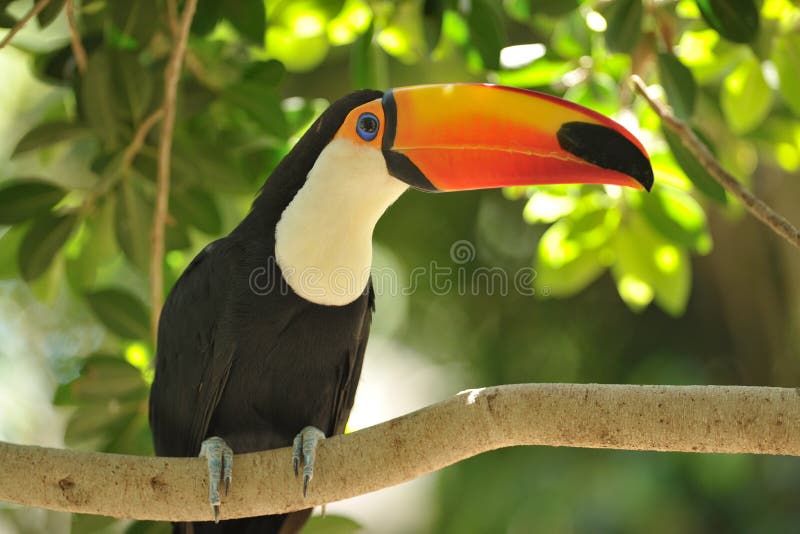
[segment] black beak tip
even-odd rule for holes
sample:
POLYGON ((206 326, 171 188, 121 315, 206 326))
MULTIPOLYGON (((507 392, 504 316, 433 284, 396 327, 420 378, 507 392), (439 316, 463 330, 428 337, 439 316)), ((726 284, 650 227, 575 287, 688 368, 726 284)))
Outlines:
POLYGON ((630 174, 636 180, 643 186, 646 191, 650 192, 654 183, 654 176, 652 168, 648 159, 646 166, 641 169, 638 173, 630 174))
POLYGON ((557 132, 557 139, 562 149, 588 162, 603 168, 616 171, 627 175, 639 182, 648 192, 652 188, 654 181, 653 171, 649 159, 642 150, 621 133, 609 127, 597 124, 576 121, 563 124, 557 132))

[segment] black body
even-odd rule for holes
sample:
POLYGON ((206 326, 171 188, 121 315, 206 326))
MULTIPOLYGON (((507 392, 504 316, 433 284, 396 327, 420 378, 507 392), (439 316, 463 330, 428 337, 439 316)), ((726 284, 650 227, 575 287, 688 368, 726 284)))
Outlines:
MULTIPOLYGON (((190 264, 171 291, 160 317, 156 371, 150 398, 150 421, 158 456, 198 456, 202 440, 214 435, 224 438, 237 454, 290 446, 294 436, 305 426, 314 425, 329 436, 342 433, 351 409, 365 351, 374 303, 371 285, 352 303, 341 307, 316 305, 299 297, 284 282, 274 258, 275 228, 284 210, 300 188, 322 149, 327 145, 350 110, 383 94, 375 91, 358 91, 334 103, 313 125, 267 180, 247 217, 229 235, 207 246, 190 264)), ((294 532, 300 529, 310 513, 310 509, 296 514, 227 521, 175 525, 175 532, 260 532, 294 532)))

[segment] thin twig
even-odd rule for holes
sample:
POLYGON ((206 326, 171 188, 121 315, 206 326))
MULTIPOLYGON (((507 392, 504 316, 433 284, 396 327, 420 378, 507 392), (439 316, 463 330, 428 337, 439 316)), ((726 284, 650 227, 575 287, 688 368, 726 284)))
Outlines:
MULTIPOLYGON (((319 445, 314 475, 307 498, 302 497, 302 480, 293 477, 290 448, 234 456, 231 495, 222 497, 221 515, 223 519, 288 512, 356 496, 412 480, 478 454, 503 447, 527 445, 661 451, 800 455, 800 396, 794 388, 727 386, 649 386, 578 384, 522 384, 470 390, 435 405, 354 433, 326 439, 319 445)), ((208 503, 207 462, 201 458, 154 458, 60 450, 0 443, 0 501, 40 508, 139 519, 186 521, 210 520, 212 511, 208 503)))
POLYGON ((160 120, 163 115, 163 108, 159 108, 149 115, 139 126, 136 131, 132 140, 125 149, 123 153, 120 165, 117 169, 117 172, 100 180, 99 186, 88 193, 81 204, 77 209, 78 212, 86 214, 92 212, 98 199, 104 196, 116 186, 119 182, 127 177, 130 170, 136 157, 142 149, 147 135, 156 123, 160 120))
POLYGON ((145 119, 139 126, 132 140, 126 148, 123 154, 123 161, 122 159, 123 168, 128 168, 132 165, 133 161, 143 145, 147 135, 155 125, 163 116, 164 112, 164 108, 158 108, 145 119))
POLYGON ((179 34, 178 12, 177 7, 177 0, 167 0, 167 8, 168 22, 170 30, 173 40, 177 39, 179 34))
MULTIPOLYGON (((201 61, 192 50, 187 50, 184 62, 187 69, 198 80, 210 87, 215 87, 215 85, 205 71, 201 61)), ((179 31, 179 27, 176 0, 167 0, 167 12, 168 24, 174 42, 178 37, 179 31)))
POLYGON ((719 184, 741 201, 748 210, 754 216, 795 247, 800 249, 800 231, 785 218, 774 210, 748 190, 733 176, 724 169, 705 145, 686 123, 675 117, 669 108, 656 100, 649 92, 643 80, 638 75, 633 75, 632 80, 636 89, 646 100, 650 106, 661 119, 665 125, 677 135, 685 147, 697 158, 700 163, 719 184))
POLYGON ((220 83, 215 81, 207 72, 202 62, 192 50, 187 50, 185 61, 186 68, 194 77, 194 78, 207 87, 214 89, 220 89, 220 83))
POLYGON ((0 42, 0 49, 6 46, 12 39, 25 25, 28 21, 40 12, 49 4, 50 0, 39 0, 30 11, 17 22, 0 42))
POLYGON ((74 0, 66 0, 65 9, 68 21, 70 32, 71 46, 79 72, 82 74, 86 72, 88 64, 87 55, 85 49, 82 44, 81 38, 77 28, 74 12, 74 0))
POLYGON ((197 0, 187 0, 182 14, 178 37, 173 44, 173 51, 165 71, 165 83, 161 132, 159 143, 158 172, 156 202, 151 237, 150 290, 152 311, 151 322, 151 330, 154 342, 157 335, 157 326, 163 299, 163 265, 165 224, 167 219, 170 182, 170 170, 177 90, 184 58, 187 46, 191 23, 196 9, 197 0))

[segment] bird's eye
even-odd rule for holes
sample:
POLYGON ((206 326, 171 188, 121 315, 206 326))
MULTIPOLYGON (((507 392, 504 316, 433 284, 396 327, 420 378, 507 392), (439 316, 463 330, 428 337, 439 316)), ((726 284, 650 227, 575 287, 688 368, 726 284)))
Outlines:
POLYGON ((372 141, 377 136, 379 128, 379 120, 373 113, 363 113, 358 119, 356 129, 358 135, 365 141, 372 141))

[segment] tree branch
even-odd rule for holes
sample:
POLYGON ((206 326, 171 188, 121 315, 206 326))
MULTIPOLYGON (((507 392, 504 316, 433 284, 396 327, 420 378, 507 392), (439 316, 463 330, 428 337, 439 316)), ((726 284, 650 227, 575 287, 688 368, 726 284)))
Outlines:
POLYGON ((171 152, 175 119, 175 109, 177 90, 188 40, 191 24, 196 8, 197 0, 187 0, 181 17, 179 32, 174 44, 174 49, 166 68, 162 126, 159 146, 157 192, 151 238, 150 289, 152 311, 151 320, 151 331, 154 342, 157 335, 158 320, 163 300, 163 266, 165 225, 168 213, 168 200, 169 196, 171 152))
POLYGON ((163 107, 157 109, 141 122, 135 133, 134 137, 124 151, 122 160, 123 168, 129 168, 144 144, 147 135, 159 120, 163 117, 164 112, 163 107))
MULTIPOLYGON (((232 494, 222 500, 222 518, 282 513, 352 497, 408 481, 485 451, 517 445, 537 445, 667 451, 773 454, 800 456, 800 391, 786 388, 728 386, 650 386, 555 384, 531 384, 494 387, 467 391, 438 404, 358 432, 325 440, 319 447, 317 465, 307 500, 302 497, 301 482, 292 476, 290 448, 235 456, 232 494)), ((56 510, 152 520, 211 520, 205 460, 196 458, 152 458, 49 449, 0 443, 0 501, 56 510)))
POLYGON ((6 46, 13 38, 25 25, 32 18, 40 12, 48 5, 50 0, 39 0, 30 11, 19 20, 9 31, 0 42, 0 49, 6 46))
POLYGON ((725 170, 708 149, 687 124, 674 116, 669 108, 656 100, 649 92, 643 80, 638 75, 633 75, 631 79, 637 91, 641 94, 667 127, 679 136, 684 146, 697 158, 700 163, 720 185, 741 201, 751 214, 795 247, 800 249, 800 231, 796 228, 786 219, 749 191, 733 176, 725 170))
POLYGON ((80 34, 78 31, 75 19, 74 10, 74 4, 73 0, 66 0, 65 9, 68 21, 70 32, 71 46, 76 62, 78 69, 81 74, 86 72, 88 64, 87 55, 81 41, 80 34))
POLYGON ((179 28, 178 17, 177 0, 167 0, 167 13, 168 23, 173 40, 177 40, 179 36, 179 28))

